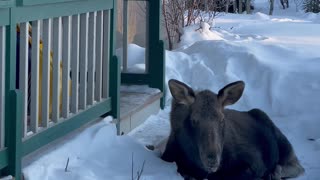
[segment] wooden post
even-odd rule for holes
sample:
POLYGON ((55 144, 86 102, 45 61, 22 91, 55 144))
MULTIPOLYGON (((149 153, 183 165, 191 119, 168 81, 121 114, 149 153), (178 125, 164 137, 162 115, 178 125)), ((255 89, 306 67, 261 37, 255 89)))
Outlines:
POLYGON ((110 42, 110 51, 109 56, 110 54, 109 80, 109 91, 111 99, 111 105, 112 109, 110 114, 117 120, 117 134, 120 135, 120 84, 121 80, 120 63, 117 57, 113 55, 115 54, 116 37, 117 19, 117 0, 114 0, 114 7, 111 11, 111 15, 110 20, 111 20, 110 27, 110 34, 109 38, 110 42))
POLYGON ((149 54, 148 53, 149 66, 150 82, 150 86, 154 88, 158 88, 164 94, 161 100, 161 108, 164 108, 165 104, 165 69, 165 56, 164 45, 163 41, 159 41, 160 37, 160 24, 161 4, 161 0, 152 0, 154 1, 149 1, 148 20, 148 33, 149 37, 147 38, 148 40, 149 54))
POLYGON ((22 162, 22 115, 22 94, 20 90, 11 90, 8 95, 7 97, 7 101, 6 101, 8 109, 5 111, 7 111, 6 115, 6 119, 10 119, 10 121, 7 121, 6 126, 7 131, 6 132, 6 146, 8 149, 8 161, 7 174, 14 176, 15 180, 20 180, 22 175, 21 173, 22 171, 21 160, 22 162))

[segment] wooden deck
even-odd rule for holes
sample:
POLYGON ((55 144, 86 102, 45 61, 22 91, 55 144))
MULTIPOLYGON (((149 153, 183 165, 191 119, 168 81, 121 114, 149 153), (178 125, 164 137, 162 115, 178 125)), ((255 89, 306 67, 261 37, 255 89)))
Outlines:
POLYGON ((163 95, 158 89, 149 88, 146 86, 121 86, 120 95, 120 133, 125 134, 129 132, 136 127, 145 121, 149 116, 157 113, 160 109, 160 99, 163 95))

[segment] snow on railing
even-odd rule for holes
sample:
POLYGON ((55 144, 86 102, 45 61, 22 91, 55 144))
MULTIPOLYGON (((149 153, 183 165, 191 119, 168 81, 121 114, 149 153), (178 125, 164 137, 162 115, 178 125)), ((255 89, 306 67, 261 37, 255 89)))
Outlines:
POLYGON ((19 89, 23 92, 24 101, 23 106, 24 138, 31 132, 36 134, 39 130, 48 128, 56 123, 66 120, 80 111, 84 110, 108 97, 109 72, 110 10, 93 12, 33 21, 19 24, 19 83, 19 89))
POLYGON ((5 119, 4 114, 5 116, 4 109, 5 93, 4 95, 5 87, 5 50, 5 26, 0 26, 0 151, 3 147, 4 149, 4 139, 5 127, 4 129, 5 123, 5 119))

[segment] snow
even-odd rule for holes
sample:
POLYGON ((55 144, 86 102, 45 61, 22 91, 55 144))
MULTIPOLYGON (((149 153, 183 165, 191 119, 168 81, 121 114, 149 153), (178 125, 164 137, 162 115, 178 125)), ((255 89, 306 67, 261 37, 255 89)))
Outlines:
POLYGON ((0 180, 12 180, 14 178, 11 176, 12 175, 0 178, 0 180))
POLYGON ((146 85, 121 85, 120 87, 120 91, 123 92, 133 93, 136 92, 150 94, 154 94, 162 91, 158 90, 160 89, 150 88, 146 85))
MULTIPOLYGON (((144 73, 145 71, 145 49, 135 44, 129 44, 128 47, 127 51, 128 51, 127 71, 127 72, 144 73)), ((121 68, 123 71, 123 64, 124 66, 123 57, 123 48, 120 48, 116 50, 116 54, 119 59, 119 60, 121 63, 121 68)))
POLYGON ((111 123, 112 117, 108 117, 102 121, 83 131, 79 136, 57 149, 42 157, 23 170, 26 179, 57 180, 84 180, 111 179, 118 180, 131 179, 132 175, 132 166, 133 168, 133 177, 136 177, 137 172, 141 170, 144 161, 145 165, 143 169, 143 178, 152 180, 165 179, 183 179, 177 175, 175 164, 164 162, 158 157, 159 153, 148 150, 141 144, 138 143, 129 136, 116 136, 116 127, 111 123), (65 170, 68 158, 69 158, 69 163, 66 172, 65 170))
MULTIPOLYGON (((268 11, 265 5, 268 1, 261 1, 255 0, 256 12, 251 15, 226 14, 216 19, 211 27, 203 22, 200 30, 198 24, 185 28, 181 43, 177 45, 177 50, 166 52, 166 81, 173 78, 184 82, 196 89, 209 89, 216 92, 227 84, 237 80, 243 80, 246 84, 243 96, 236 104, 229 107, 239 110, 248 110, 254 108, 260 108, 267 112, 271 118, 289 139, 306 171, 306 173, 297 180, 317 180, 320 176, 320 105, 319 101, 320 97, 320 14, 296 12, 295 6, 285 10, 280 9, 279 3, 275 6, 274 16, 267 15, 268 11)), ((150 151, 146 149, 144 145, 162 146, 170 131, 169 116, 171 94, 167 93, 167 107, 156 115, 149 117, 146 122, 125 136, 115 136, 115 127, 110 117, 103 121, 87 129, 74 139, 37 160, 23 170, 26 179, 38 180, 47 179, 81 179, 85 180, 102 179, 131 179, 131 162, 133 152, 134 176, 141 167, 144 161, 146 162, 143 173, 143 179, 183 179, 177 174, 175 164, 162 161, 159 157, 161 150, 150 151), (64 171, 68 157, 70 159, 68 171, 64 171)), ((130 45, 128 52, 129 61, 128 65, 131 72, 140 72, 144 70, 144 49, 135 45, 130 45)), ((132 87, 133 91, 140 87, 132 87)), ((119 49, 117 54, 121 54, 119 49)))

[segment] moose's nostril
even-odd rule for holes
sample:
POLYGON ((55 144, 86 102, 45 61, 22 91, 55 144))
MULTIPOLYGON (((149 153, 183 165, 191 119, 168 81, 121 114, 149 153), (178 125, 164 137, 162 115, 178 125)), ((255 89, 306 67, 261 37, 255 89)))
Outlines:
POLYGON ((212 168, 213 167, 214 167, 218 166, 219 162, 219 158, 215 155, 213 154, 211 154, 206 157, 208 158, 207 161, 208 164, 207 165, 212 168))
POLYGON ((216 161, 216 156, 214 154, 210 154, 209 156, 208 154, 208 159, 211 163, 212 162, 216 161))

